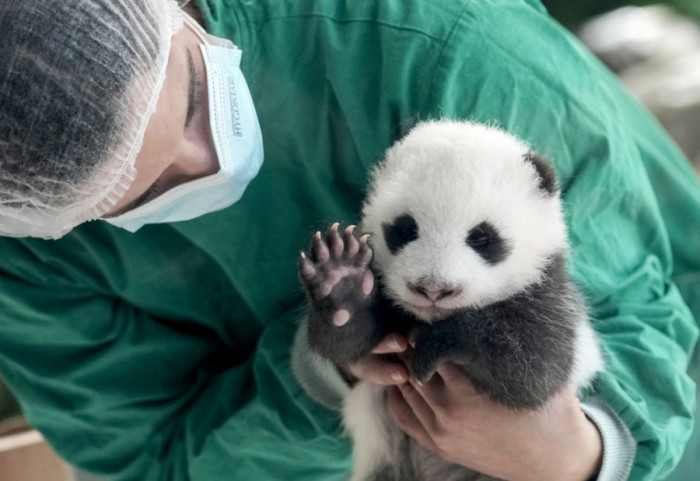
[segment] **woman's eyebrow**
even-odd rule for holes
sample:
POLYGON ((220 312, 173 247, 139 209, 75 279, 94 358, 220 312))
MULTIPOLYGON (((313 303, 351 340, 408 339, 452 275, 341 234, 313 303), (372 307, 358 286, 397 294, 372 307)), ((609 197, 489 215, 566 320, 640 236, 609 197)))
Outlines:
POLYGON ((189 76, 188 99, 188 106, 185 124, 186 128, 188 126, 194 114, 195 108, 196 84, 196 78, 197 74, 194 62, 193 57, 189 48, 185 47, 187 54, 188 61, 189 67, 189 76))

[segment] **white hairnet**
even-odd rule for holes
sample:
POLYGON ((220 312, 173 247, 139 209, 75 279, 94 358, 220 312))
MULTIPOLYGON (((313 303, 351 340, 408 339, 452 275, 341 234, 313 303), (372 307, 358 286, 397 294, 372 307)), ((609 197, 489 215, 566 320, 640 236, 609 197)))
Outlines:
POLYGON ((135 176, 134 160, 141 147, 147 123, 155 109, 165 75, 172 37, 183 25, 183 15, 176 0, 0 0, 0 157, 0 235, 58 238, 82 222, 98 218, 110 210, 129 188, 135 176))

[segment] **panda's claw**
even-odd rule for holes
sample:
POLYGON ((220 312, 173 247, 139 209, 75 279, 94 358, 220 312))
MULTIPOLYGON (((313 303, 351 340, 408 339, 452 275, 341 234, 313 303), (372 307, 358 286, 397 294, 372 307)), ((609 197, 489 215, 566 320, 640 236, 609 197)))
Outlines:
POLYGON ((332 228, 329 237, 329 243, 333 259, 339 259, 343 253, 345 247, 343 240, 337 231, 337 225, 334 225, 335 229, 332 228))
POLYGON ((313 237, 312 244, 312 254, 314 261, 318 264, 327 262, 330 258, 330 253, 327 244, 320 234, 320 231, 313 237))
POLYGON ((304 280, 308 281, 312 280, 316 273, 316 270, 312 261, 302 252, 298 267, 300 274, 304 280))
POLYGON ((346 248, 345 253, 345 257, 353 257, 359 252, 360 246, 359 240, 353 235, 352 231, 348 232, 346 229, 345 244, 346 248))
POLYGON ((371 248, 366 243, 362 243, 359 247, 358 253, 355 257, 354 261, 354 265, 359 268, 367 268, 371 261, 373 256, 373 252, 371 248))

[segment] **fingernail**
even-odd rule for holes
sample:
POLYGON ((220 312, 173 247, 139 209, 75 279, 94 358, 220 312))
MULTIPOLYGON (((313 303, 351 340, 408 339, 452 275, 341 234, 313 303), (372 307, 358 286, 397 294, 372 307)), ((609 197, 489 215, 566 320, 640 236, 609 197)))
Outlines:
POLYGON ((410 381, 411 383, 420 387, 423 387, 423 383, 418 380, 414 378, 411 378, 410 381))
POLYGON ((404 377, 402 373, 397 371, 398 372, 394 372, 391 376, 391 379, 396 382, 404 382, 404 377))

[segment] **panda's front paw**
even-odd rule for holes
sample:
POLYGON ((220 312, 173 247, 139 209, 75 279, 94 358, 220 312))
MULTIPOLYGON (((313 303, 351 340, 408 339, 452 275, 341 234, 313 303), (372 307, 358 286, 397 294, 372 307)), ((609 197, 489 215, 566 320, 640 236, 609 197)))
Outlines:
POLYGON ((374 277, 369 267, 373 252, 367 244, 368 235, 357 235, 354 226, 349 226, 342 234, 338 232, 339 224, 335 223, 324 236, 318 231, 312 238, 310 254, 302 253, 298 266, 300 277, 307 290, 312 303, 319 307, 334 310, 328 320, 334 325, 340 327, 348 322, 355 307, 365 304, 374 287, 374 277))
POLYGON ((368 235, 361 235, 352 225, 343 232, 338 232, 338 224, 334 224, 325 234, 317 233, 312 237, 310 253, 302 253, 298 264, 299 276, 308 293, 309 342, 311 347, 324 356, 335 362, 348 362, 358 358, 371 350, 377 342, 377 331, 371 309, 375 281, 370 265, 373 253, 367 242, 368 235))
POLYGON ((465 346, 466 342, 460 338, 459 330, 451 327, 450 321, 446 320, 439 324, 422 326, 413 336, 413 351, 411 355, 410 370, 412 378, 421 383, 425 383, 433 376, 441 364, 448 361, 462 363, 465 354, 460 352, 460 345, 465 346))

